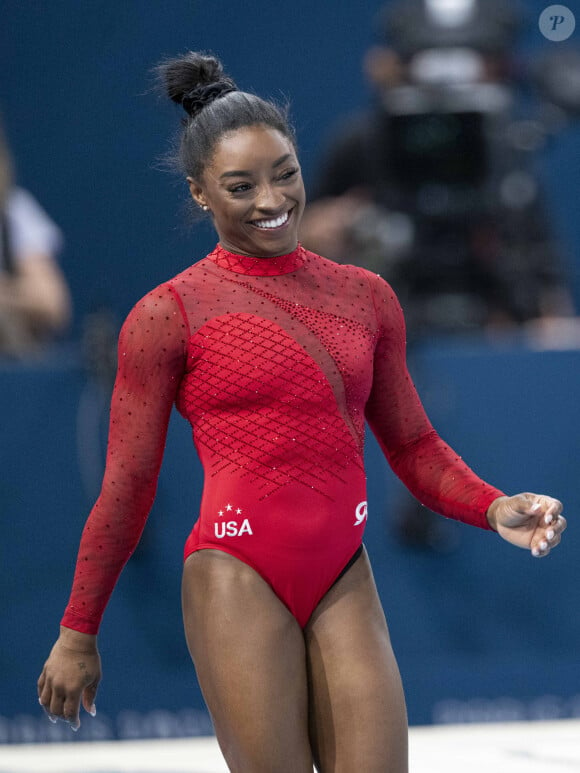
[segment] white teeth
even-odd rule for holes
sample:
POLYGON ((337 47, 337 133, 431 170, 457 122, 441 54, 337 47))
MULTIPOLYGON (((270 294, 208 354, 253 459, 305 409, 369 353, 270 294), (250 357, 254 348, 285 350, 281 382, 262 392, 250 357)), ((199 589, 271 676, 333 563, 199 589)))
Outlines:
POLYGON ((254 225, 260 228, 265 229, 271 229, 276 228, 281 226, 287 222, 289 215, 288 211, 277 218, 276 219, 268 220, 253 221, 254 225))

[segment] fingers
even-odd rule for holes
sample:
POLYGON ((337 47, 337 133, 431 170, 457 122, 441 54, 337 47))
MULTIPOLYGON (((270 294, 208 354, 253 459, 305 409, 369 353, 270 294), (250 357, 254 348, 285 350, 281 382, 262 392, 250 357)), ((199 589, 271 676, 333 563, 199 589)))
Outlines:
POLYGON ((70 725, 72 730, 76 732, 80 726, 80 720, 78 714, 78 707, 75 711, 74 701, 64 701, 55 696, 48 706, 43 703, 43 699, 39 697, 39 702, 46 714, 48 718, 52 723, 56 723, 59 719, 70 725))
POLYGON ((69 724, 74 732, 78 731, 80 726, 79 709, 80 702, 79 698, 71 697, 67 698, 63 695, 59 695, 54 691, 49 698, 43 696, 39 696, 39 702, 51 722, 56 723, 59 719, 69 724))
POLYGON ((539 558, 547 556, 551 550, 557 546, 560 542, 562 533, 567 526, 567 522, 564 516, 558 514, 557 518, 546 521, 547 515, 544 519, 544 526, 538 529, 532 546, 532 555, 539 558))
POLYGON ((82 703, 84 708, 92 717, 96 717, 96 708, 95 701, 97 690, 97 685, 96 684, 90 685, 83 691, 82 699, 82 703))
POLYGON ((78 731, 81 723, 79 715, 80 711, 80 695, 75 696, 68 696, 64 699, 62 716, 63 720, 69 724, 74 732, 78 731))
POLYGON ((547 497, 537 497, 537 501, 532 507, 539 515, 543 510, 543 515, 539 520, 532 542, 531 551, 533 556, 539 558, 547 556, 551 550, 559 544, 561 540, 561 536, 567 525, 566 519, 562 514, 562 503, 558 500, 547 497))
POLYGON ((38 681, 38 699, 49 720, 53 723, 61 720, 69 724, 72 730, 76 732, 80 726, 79 710, 80 702, 80 694, 71 693, 67 694, 65 690, 52 686, 44 670, 38 681))
POLYGON ((562 512, 563 506, 559 500, 547 495, 537 494, 528 492, 512 498, 517 500, 522 512, 532 515, 542 516, 546 516, 550 515, 554 518, 562 512))
POLYGON ((96 712, 94 703, 98 685, 101 678, 101 667, 100 658, 96 644, 96 637, 78 633, 68 629, 62 629, 59 638, 53 647, 38 681, 38 689, 39 701, 51 721, 55 722, 59 719, 68 723, 75 732, 80 726, 80 712, 81 700, 88 713, 94 716, 96 712))
MULTIPOLYGON (((39 703, 44 710, 49 720, 54 723, 61 720, 70 724, 72 730, 76 732, 80 726, 80 712, 81 696, 75 692, 67 695, 65 691, 50 687, 43 670, 38 682, 39 703)), ((97 691, 97 684, 86 687, 82 694, 82 704, 85 709, 92 717, 96 716, 95 698, 97 691)))
POLYGON ((51 706, 52 700, 52 692, 48 684, 48 681, 46 677, 45 668, 43 671, 38 681, 38 699, 40 704, 51 722, 56 723, 58 717, 56 713, 53 713, 51 706))

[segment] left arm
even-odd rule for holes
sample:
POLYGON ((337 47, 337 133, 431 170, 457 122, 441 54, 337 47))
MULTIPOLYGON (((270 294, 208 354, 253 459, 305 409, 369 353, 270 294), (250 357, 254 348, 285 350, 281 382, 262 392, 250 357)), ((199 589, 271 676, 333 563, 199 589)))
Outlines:
POLYGON ((482 528, 495 530, 506 540, 544 555, 558 543, 566 521, 560 515, 563 505, 550 497, 528 494, 509 497, 477 476, 453 449, 440 438, 428 419, 407 369, 406 358, 405 326, 402 311, 395 295, 387 283, 368 273, 379 325, 374 367, 373 386, 365 411, 368 422, 393 470, 416 498, 429 508, 441 514, 482 528))

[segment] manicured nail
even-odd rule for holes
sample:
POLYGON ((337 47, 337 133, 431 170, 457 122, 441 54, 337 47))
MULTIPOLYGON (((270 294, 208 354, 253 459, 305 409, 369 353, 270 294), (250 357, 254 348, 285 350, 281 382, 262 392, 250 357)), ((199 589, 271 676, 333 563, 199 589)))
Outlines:
POLYGON ((553 518, 552 514, 548 513, 550 514, 546 514, 544 520, 546 524, 547 525, 548 525, 553 522, 553 518))
POLYGON ((554 538, 555 534, 553 530, 551 529, 547 531, 546 535, 548 540, 552 540, 554 538))
POLYGON ((539 509, 540 505, 540 502, 537 501, 532 505, 531 510, 533 512, 534 512, 539 509))
POLYGON ((96 707, 97 706, 93 703, 90 708, 89 713, 92 717, 95 717, 97 712, 96 707))
POLYGON ((537 547, 534 547, 532 550, 532 554, 534 557, 538 557, 540 554, 540 552, 537 547))
POLYGON ((548 545, 548 543, 544 540, 542 541, 541 541, 539 546, 542 551, 547 549, 548 545))

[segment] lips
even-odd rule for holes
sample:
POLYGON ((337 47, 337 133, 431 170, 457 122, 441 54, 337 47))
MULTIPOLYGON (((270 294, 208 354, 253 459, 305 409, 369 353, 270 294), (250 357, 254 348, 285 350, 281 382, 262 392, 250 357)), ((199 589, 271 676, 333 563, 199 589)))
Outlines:
POLYGON ((290 212, 286 212, 275 218, 255 220, 250 221, 252 225, 262 230, 275 230, 284 226, 288 221, 290 216, 290 212))

